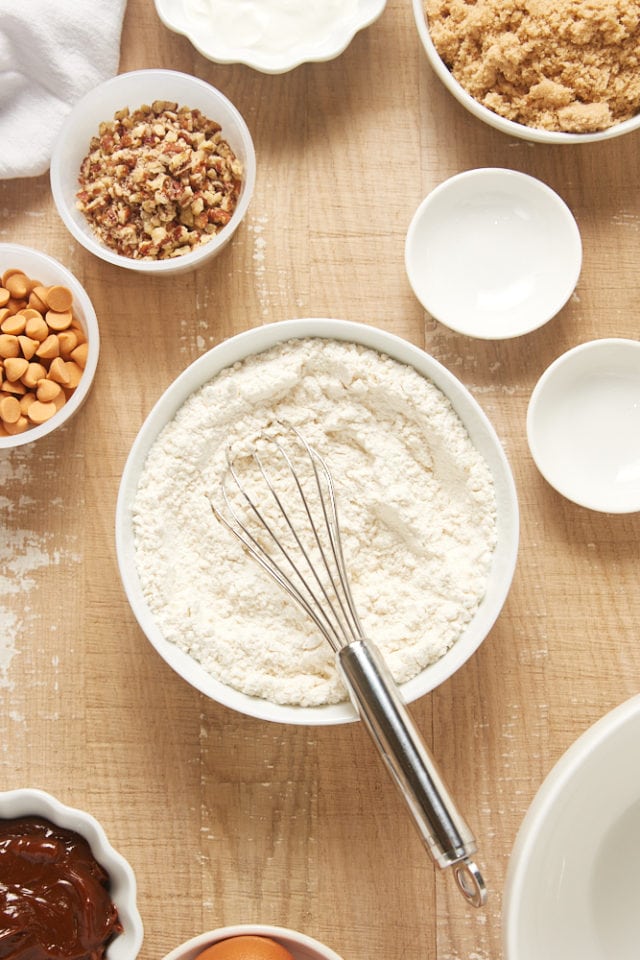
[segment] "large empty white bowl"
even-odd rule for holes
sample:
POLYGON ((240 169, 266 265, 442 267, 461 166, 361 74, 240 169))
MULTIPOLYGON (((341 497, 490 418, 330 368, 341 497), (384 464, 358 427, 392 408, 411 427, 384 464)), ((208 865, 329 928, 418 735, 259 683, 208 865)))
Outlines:
POLYGON ((414 368, 431 381, 448 397, 478 451, 483 455, 493 475, 497 502, 497 542, 485 596, 463 633, 443 656, 400 687, 405 701, 410 702, 430 691, 461 667, 482 643, 502 608, 511 584, 517 556, 519 523, 517 497, 509 465, 494 429, 469 391, 443 366, 423 351, 403 339, 368 325, 333 319, 305 319, 286 321, 257 327, 223 342, 191 364, 161 396, 144 423, 129 454, 122 477, 116 511, 116 549, 121 577, 131 606, 140 626, 153 646, 169 665, 191 685, 214 700, 240 712, 267 720, 300 724, 333 724, 356 720, 355 710, 349 702, 320 706, 288 706, 249 696, 219 682, 192 657, 164 638, 145 599, 136 563, 133 517, 133 506, 147 454, 161 431, 191 394, 228 366, 290 339, 312 337, 351 341, 378 351, 414 368))
POLYGON ((581 736, 554 767, 537 794, 521 825, 509 864, 504 899, 504 940, 506 960, 636 960, 640 954, 640 889, 638 867, 640 860, 640 765, 637 758, 640 739, 640 695, 615 708, 581 736))
POLYGON ((540 377, 531 395, 527 416, 527 433, 530 450, 537 467, 548 482, 565 497, 584 507, 608 513, 628 513, 640 510, 640 341, 618 338, 610 338, 586 342, 568 351, 556 359, 540 377))
POLYGON ((582 246, 577 223, 564 201, 549 186, 525 173, 503 168, 481 168, 462 172, 437 185, 420 204, 412 219, 406 236, 405 263, 409 281, 419 301, 434 318, 458 333, 485 339, 513 338, 542 326, 559 312, 573 292, 581 270, 582 246))

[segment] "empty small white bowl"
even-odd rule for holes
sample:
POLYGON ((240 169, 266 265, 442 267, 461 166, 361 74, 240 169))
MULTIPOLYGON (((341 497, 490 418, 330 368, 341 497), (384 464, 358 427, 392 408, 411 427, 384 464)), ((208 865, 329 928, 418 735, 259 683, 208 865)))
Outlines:
POLYGON ((240 936, 260 936, 272 939, 288 950, 295 960, 342 960, 335 952, 315 939, 288 928, 259 924, 241 924, 212 930, 194 937, 171 951, 163 960, 196 960, 199 954, 208 947, 227 939, 240 936))
POLYGON ((564 201, 546 184, 527 174, 503 168, 481 168, 462 172, 439 184, 419 205, 408 228, 405 246, 405 263, 408 279, 417 298, 430 315, 457 333, 484 339, 506 339, 532 332, 553 318, 569 299, 577 283, 582 263, 582 245, 576 221, 564 201))
POLYGON ((638 908, 638 864, 640 860, 640 771, 636 760, 640 738, 640 696, 636 696, 612 710, 580 736, 553 768, 537 793, 520 827, 509 863, 503 906, 505 960, 638 960, 640 940, 640 912, 638 908))
POLYGON ((640 510, 640 341, 611 338, 586 342, 573 348, 556 359, 540 377, 531 395, 527 415, 527 437, 532 456, 540 472, 555 489, 569 500, 593 510, 611 513, 628 513, 640 510))
POLYGON ((468 93, 456 79, 441 58, 432 40, 425 12, 425 0, 412 0, 414 17, 418 33, 431 68, 446 88, 461 105, 471 114, 493 128, 505 134, 521 139, 544 144, 571 144, 597 142, 614 138, 640 129, 640 113, 629 119, 602 130, 582 133, 555 131, 529 126, 507 119, 482 104, 468 93))
POLYGON ((28 444, 48 435, 68 422, 80 409, 87 397, 94 381, 100 349, 99 327, 94 307, 86 291, 77 278, 60 262, 39 250, 13 243, 0 243, 0 276, 9 268, 17 268, 33 279, 37 279, 47 286, 60 284, 67 287, 73 295, 73 314, 82 327, 87 338, 88 352, 86 363, 78 385, 62 408, 44 423, 30 427, 22 433, 0 437, 0 451, 28 444))
POLYGON ((43 818, 60 827, 76 832, 87 840, 95 858, 109 875, 111 900, 115 904, 123 930, 109 944, 106 951, 106 960, 135 960, 139 953, 143 940, 143 926, 136 902, 137 887, 134 872, 126 860, 110 844, 103 828, 94 817, 83 811, 66 805, 45 791, 33 788, 20 788, 0 793, 0 819, 16 819, 29 816, 43 818))
POLYGON ((246 214, 254 189, 256 170, 255 152, 251 136, 243 117, 226 96, 206 82, 188 74, 162 69, 146 69, 118 75, 93 89, 74 106, 62 127, 53 150, 50 172, 52 193, 58 212, 66 227, 79 243, 100 259, 129 270, 156 276, 174 275, 197 269, 221 252, 231 239, 246 214), (221 125, 221 133, 243 165, 244 172, 240 196, 230 221, 208 241, 197 246, 189 253, 167 259, 145 260, 119 254, 100 240, 83 213, 76 207, 76 196, 79 189, 78 179, 82 162, 89 152, 91 139, 98 134, 99 124, 113 119, 115 113, 127 107, 133 112, 144 104, 150 104, 156 100, 174 102, 181 106, 200 110, 205 116, 221 125))
POLYGON ((201 0, 155 0, 156 11, 162 22, 171 30, 187 37, 195 48, 206 58, 217 63, 241 63, 265 74, 279 74, 289 71, 305 62, 327 61, 336 58, 347 48, 356 33, 373 23, 382 14, 387 0, 359 0, 345 5, 344 0, 333 0, 319 4, 307 3, 294 4, 281 2, 245 4, 238 5, 236 0, 221 0, 208 3, 201 0), (307 24, 296 19, 297 10, 304 11, 308 17, 307 24))

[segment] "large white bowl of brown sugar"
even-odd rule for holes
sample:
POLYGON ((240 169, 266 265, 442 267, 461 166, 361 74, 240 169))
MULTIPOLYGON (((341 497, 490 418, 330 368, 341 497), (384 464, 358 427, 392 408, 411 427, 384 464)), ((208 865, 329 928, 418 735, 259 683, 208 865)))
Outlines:
MULTIPOLYGON (((369 325, 312 317, 260 326, 221 343, 189 366, 159 399, 138 434, 124 468, 116 514, 116 545, 121 576, 131 607, 144 634, 162 657, 184 680, 212 699, 245 714, 278 722, 319 725, 341 723, 357 718, 337 669, 334 652, 312 621, 246 553, 212 513, 212 502, 221 507, 228 451, 249 447, 267 431, 278 438, 286 423, 293 424, 326 460, 336 485, 345 561, 364 631, 384 657, 407 703, 427 693, 458 670, 484 641, 504 604, 514 572, 518 540, 518 504, 509 466, 494 428, 468 390, 441 364, 411 343, 369 325)), ((281 496, 292 504, 291 475, 276 474, 281 496)))
POLYGON ((518 0, 412 0, 417 30, 432 68, 449 91, 473 115, 506 134, 536 142, 561 144, 597 141, 616 137, 640 128, 640 7, 630 0, 541 0, 524 4, 518 0))

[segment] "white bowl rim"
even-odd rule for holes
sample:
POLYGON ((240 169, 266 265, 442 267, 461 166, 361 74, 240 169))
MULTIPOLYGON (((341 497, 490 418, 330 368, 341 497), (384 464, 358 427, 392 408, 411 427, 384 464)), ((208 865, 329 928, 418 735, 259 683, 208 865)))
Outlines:
POLYGON ((363 8, 362 14, 347 22, 344 33, 334 33, 321 45, 314 43, 292 47, 285 53, 272 54, 244 47, 230 48, 223 45, 206 44, 201 36, 169 11, 171 0, 154 0, 156 11, 161 21, 171 30, 186 37, 200 54, 213 62, 224 64, 242 64, 262 73, 275 75, 285 73, 298 67, 305 63, 324 62, 334 59, 342 54, 361 30, 365 29, 377 20, 385 9, 387 0, 358 0, 363 8))
POLYGON ((565 282, 558 292, 554 306, 536 320, 520 326, 514 319, 512 331, 502 334, 482 329, 481 325, 458 323, 431 314, 442 324, 455 332, 477 339, 495 340, 510 339, 533 332, 552 320, 567 303, 576 287, 582 267, 582 241, 580 231, 574 215, 565 200, 549 185, 535 176, 515 169, 492 166, 466 169, 441 181, 422 199, 412 217, 405 238, 405 267, 410 284, 417 298, 427 312, 431 313, 430 308, 418 294, 411 265, 416 246, 416 236, 426 214, 433 203, 450 191, 455 191, 456 187, 471 180, 501 182, 505 184, 521 184, 531 190, 536 190, 550 201, 562 219, 570 236, 571 244, 566 253, 570 256, 569 269, 565 275, 565 282))
MULTIPOLYGON (((10 450, 32 443, 52 433, 70 420, 86 400, 94 380, 100 351, 100 336, 97 318, 94 306, 85 288, 71 271, 54 257, 35 248, 20 244, 8 242, 0 242, 0 258, 6 255, 26 258, 38 263, 53 280, 47 282, 44 276, 37 278, 49 283, 59 283, 67 286, 72 292, 76 317, 82 324, 85 329, 88 345, 87 361, 78 385, 61 410, 44 423, 29 428, 23 433, 8 437, 0 437, 0 450, 10 450)), ((15 262, 6 266, 19 266, 15 262)))
POLYGON ((638 512, 640 508, 640 500, 630 506, 622 506, 614 500, 604 502, 577 495, 570 485, 560 482, 556 476, 551 474, 546 467, 545 460, 542 456, 535 423, 538 403, 547 386, 560 369, 577 356, 586 352, 597 351, 611 347, 628 348, 634 351, 640 351, 640 340, 618 337, 607 337, 585 341, 572 347, 558 356, 541 374, 533 389, 529 400, 526 417, 526 434, 531 455, 537 468, 546 481, 559 493, 567 499, 579 506, 596 511, 612 514, 626 514, 638 512))
POLYGON ((281 942, 289 949, 293 946, 299 946, 320 953, 324 960, 343 960, 340 956, 331 949, 316 939, 292 929, 274 925, 250 923, 252 924, 238 924, 210 930, 195 936, 172 950, 163 960, 195 960, 196 954, 191 952, 196 950, 200 951, 217 942, 234 937, 248 935, 269 937, 281 942))
POLYGON ((105 960, 135 960, 140 950, 144 935, 143 923, 136 903, 137 883, 133 869, 128 862, 111 844, 103 827, 93 815, 81 809, 67 805, 45 790, 33 787, 27 787, 0 791, 0 819, 11 819, 33 815, 43 817, 61 827, 75 831, 86 838, 96 859, 109 874, 112 888, 111 893, 123 926, 123 932, 108 946, 105 960), (128 897, 123 901, 119 896, 116 888, 127 887, 128 897), (126 940, 127 955, 121 952, 126 940), (116 953, 112 948, 121 940, 116 953))
POLYGON ((192 658, 162 637, 142 597, 134 559, 130 515, 137 484, 137 473, 158 433, 195 389, 230 363, 290 339, 314 337, 351 341, 375 349, 415 368, 438 386, 449 398, 469 431, 476 446, 489 462, 496 485, 499 533, 493 568, 495 591, 490 600, 485 597, 468 628, 473 626, 476 638, 465 642, 467 632, 437 661, 400 688, 407 703, 429 692, 459 669, 484 641, 504 605, 515 572, 519 533, 519 512, 515 484, 505 452, 490 421, 468 389, 445 367, 424 351, 398 336, 367 324, 331 318, 307 318, 280 321, 247 330, 222 342, 198 358, 177 377, 152 407, 134 441, 123 470, 116 506, 116 552, 121 580, 132 610, 142 631, 163 659, 186 680, 184 670, 190 675, 189 684, 217 702, 256 718, 291 724, 327 725, 357 720, 356 712, 350 702, 314 707, 285 706, 248 696, 228 687, 206 673, 192 658))
MULTIPOLYGON (((84 248, 106 262, 136 272, 157 275, 171 275, 196 269, 209 259, 229 241, 240 225, 245 216, 253 195, 256 177, 256 159, 254 143, 246 121, 238 109, 224 93, 207 81, 185 72, 162 68, 145 68, 117 74, 95 87, 76 102, 64 121, 54 146, 50 167, 51 190, 58 213, 71 234, 84 248), (91 103, 98 108, 103 95, 143 78, 169 84, 173 81, 186 84, 217 99, 233 118, 245 153, 242 189, 232 219, 212 239, 180 257, 158 260, 137 260, 119 254, 99 241, 92 233, 81 230, 69 212, 67 199, 60 184, 60 169, 62 165, 62 155, 69 132, 73 130, 76 119, 91 103)), ((159 94, 158 99, 167 98, 159 94)), ((112 117, 102 117, 106 121, 112 117)), ((99 122, 96 118, 96 131, 99 122)))
POLYGON ((572 743, 548 773, 525 814, 515 839, 507 870, 503 903, 503 943, 506 960, 518 960, 517 943, 519 920, 519 904, 523 901, 530 863, 548 821, 548 817, 570 783, 586 761, 604 746, 609 739, 640 713, 640 694, 633 696, 619 704, 597 720, 572 743))
POLYGON ((468 93, 453 76, 442 60, 431 38, 424 10, 424 0, 412 0, 413 9, 417 30, 432 68, 443 84, 460 104, 473 115, 487 124, 505 134, 534 142, 552 144, 576 144, 608 140, 640 129, 640 114, 600 131, 580 133, 546 130, 542 128, 530 127, 501 116, 483 105, 468 93))

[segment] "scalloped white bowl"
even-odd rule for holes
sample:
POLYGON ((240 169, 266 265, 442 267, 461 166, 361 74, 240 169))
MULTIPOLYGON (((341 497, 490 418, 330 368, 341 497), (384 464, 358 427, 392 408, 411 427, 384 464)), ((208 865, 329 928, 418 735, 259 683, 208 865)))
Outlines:
POLYGON ((295 960, 342 960, 333 950, 311 937, 288 928, 258 924, 241 924, 208 931, 192 938, 170 952, 163 960, 195 960, 202 951, 216 943, 232 937, 252 935, 267 937, 282 945, 291 953, 295 960))
POLYGON ((415 23, 428 60, 435 74, 458 102, 474 116, 494 128, 508 135, 534 142, 550 144, 572 144, 604 141, 640 129, 640 113, 629 119, 601 131, 580 133, 553 131, 527 126, 503 117, 483 105, 469 94, 454 77, 441 58, 431 38, 428 23, 424 11, 424 0, 412 0, 415 23))
POLYGON ((116 548, 121 578, 130 604, 141 628, 158 653, 185 680, 208 697, 242 713, 262 719, 286 723, 316 725, 336 724, 356 720, 355 710, 349 702, 314 707, 284 706, 244 694, 221 683, 213 677, 193 658, 164 638, 144 598, 136 564, 132 509, 147 454, 160 432, 192 393, 229 365, 292 338, 317 337, 350 341, 378 351, 413 367, 439 387, 452 403, 476 447, 486 459, 494 478, 497 503, 498 541, 485 596, 463 634, 443 656, 401 687, 403 697, 408 703, 432 690, 459 669, 481 644, 500 612, 509 590, 517 558, 519 519, 516 491, 508 462, 494 429, 478 404, 466 388, 442 365, 420 349, 399 337, 367 325, 340 320, 316 318, 284 321, 255 328, 223 342, 190 365, 160 397, 141 428, 130 452, 122 476, 116 510, 116 548))
POLYGON ((106 960, 135 960, 141 948, 144 933, 142 921, 136 903, 137 887, 134 873, 130 865, 111 845, 102 826, 91 814, 66 805, 45 791, 35 788, 20 788, 0 793, 0 819, 11 819, 34 815, 47 819, 58 826, 75 831, 87 840, 96 859, 109 874, 111 899, 117 908, 123 930, 109 945, 106 951, 106 960))
POLYGON ((197 51, 209 60, 219 63, 241 63, 265 74, 282 74, 306 62, 328 61, 340 55, 352 41, 356 33, 373 23, 382 13, 386 5, 386 0, 358 0, 357 9, 353 15, 343 16, 323 32, 317 33, 297 43, 292 43, 282 50, 272 50, 260 45, 258 38, 252 44, 230 46, 213 25, 189 15, 184 0, 155 0, 156 11, 162 22, 171 30, 188 38, 197 51))

